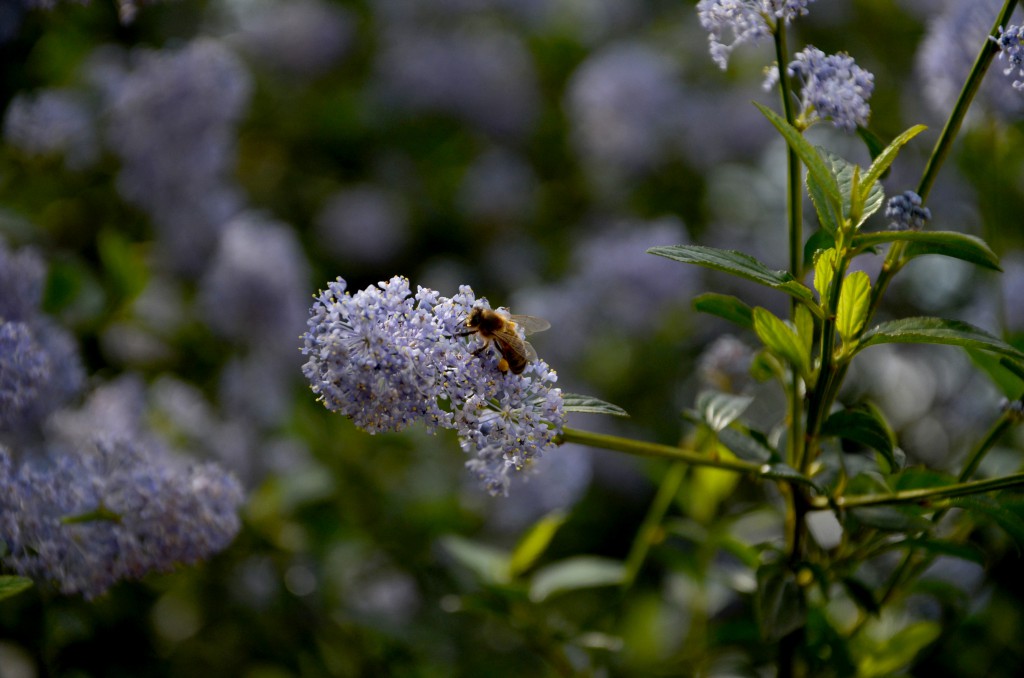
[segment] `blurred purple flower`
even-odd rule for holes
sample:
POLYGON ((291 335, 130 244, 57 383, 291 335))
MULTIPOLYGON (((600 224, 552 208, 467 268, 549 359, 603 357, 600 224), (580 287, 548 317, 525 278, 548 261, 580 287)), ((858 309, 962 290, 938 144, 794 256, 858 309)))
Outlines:
POLYGON ((539 106, 539 91, 531 55, 519 37, 511 32, 490 28, 471 28, 442 32, 419 26, 392 27, 380 37, 381 46, 377 56, 379 96, 388 108, 404 109, 413 115, 428 112, 451 115, 494 135, 520 140, 533 128, 539 106))
POLYGON ((636 175, 652 168, 669 157, 682 129, 680 116, 684 93, 670 62, 651 48, 638 44, 623 43, 605 48, 592 54, 574 72, 567 87, 565 105, 571 122, 573 143, 585 164, 594 163, 596 171, 611 174, 613 178, 636 175))
POLYGON ((4 137, 8 144, 31 156, 62 155, 69 170, 85 169, 95 163, 99 156, 99 146, 94 127, 95 117, 82 94, 67 90, 50 89, 40 91, 32 95, 19 94, 10 102, 4 122, 4 137))
POLYGON ((147 212, 155 225, 167 264, 185 273, 198 274, 211 255, 223 224, 241 207, 241 198, 232 180, 235 146, 235 126, 245 109, 251 88, 250 76, 236 57, 217 42, 200 38, 177 50, 154 51, 137 49, 131 53, 128 67, 113 62, 108 51, 98 53, 93 62, 93 77, 108 98, 107 142, 123 163, 118 178, 118 190, 128 200, 147 212))
POLYGON ((401 194, 372 184, 360 184, 340 190, 328 198, 315 219, 317 237, 327 254, 338 260, 354 264, 380 264, 389 260, 399 252, 408 239, 408 208, 401 194))

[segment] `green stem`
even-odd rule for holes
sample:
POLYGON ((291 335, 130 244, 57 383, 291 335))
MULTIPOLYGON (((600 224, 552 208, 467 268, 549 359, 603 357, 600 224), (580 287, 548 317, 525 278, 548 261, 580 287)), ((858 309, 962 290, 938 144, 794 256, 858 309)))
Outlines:
POLYGON ((697 466, 705 466, 749 474, 758 478, 789 481, 814 487, 810 480, 789 470, 780 470, 769 464, 762 464, 735 459, 729 459, 707 456, 695 450, 635 440, 612 435, 574 429, 566 427, 556 442, 560 443, 575 443, 603 449, 608 449, 638 456, 670 459, 697 466))
POLYGON ((953 484, 941 487, 906 490, 888 493, 857 495, 845 497, 831 498, 819 496, 812 499, 811 503, 814 508, 823 509, 832 506, 842 509, 849 509, 861 507, 917 503, 922 504, 944 499, 948 499, 975 494, 1024 486, 1024 473, 1017 473, 1001 477, 953 484))
MULTIPOLYGON (((992 40, 986 39, 976 59, 946 123, 934 147, 918 185, 917 192, 925 203, 929 193, 961 127, 962 123, 990 65, 998 50, 997 44, 992 40)), ((905 263, 902 258, 906 243, 897 242, 890 248, 872 292, 868 318, 872 317, 887 286, 893 277, 905 263)), ((989 32, 989 36, 996 37, 1000 27, 1006 26, 1019 0, 1006 0, 1000 13, 989 32)))
POLYGON ((654 499, 635 538, 625 563, 625 574, 622 585, 623 590, 630 588, 635 580, 651 546, 654 542, 664 517, 673 499, 677 494, 685 476, 686 465, 678 462, 670 467, 664 476, 654 499))

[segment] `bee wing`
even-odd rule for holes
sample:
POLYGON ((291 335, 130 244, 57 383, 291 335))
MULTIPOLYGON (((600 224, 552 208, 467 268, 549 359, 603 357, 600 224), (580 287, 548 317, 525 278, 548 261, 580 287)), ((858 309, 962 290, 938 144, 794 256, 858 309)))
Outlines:
POLYGON ((543 331, 549 329, 551 325, 547 320, 533 316, 525 315, 512 315, 509 319, 522 329, 524 333, 528 335, 534 333, 543 331))
POLYGON ((500 330, 493 335, 493 339, 498 345, 500 350, 505 357, 519 358, 528 361, 535 359, 537 354, 529 343, 520 338, 513 328, 510 326, 500 330))

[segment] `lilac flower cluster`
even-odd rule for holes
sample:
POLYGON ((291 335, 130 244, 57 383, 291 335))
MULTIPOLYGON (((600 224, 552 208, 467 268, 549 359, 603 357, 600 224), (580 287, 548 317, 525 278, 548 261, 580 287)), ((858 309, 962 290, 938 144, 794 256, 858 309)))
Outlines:
POLYGON ((907 190, 901 194, 891 197, 886 205, 885 216, 890 219, 893 230, 920 230, 931 217, 931 211, 926 207, 922 207, 922 199, 917 193, 911 190, 907 190))
POLYGON ((710 52, 713 60, 724 70, 727 66, 729 56, 732 50, 741 44, 756 41, 769 35, 777 28, 776 20, 780 19, 785 23, 789 23, 793 18, 808 13, 807 5, 814 0, 700 0, 697 6, 699 19, 703 28, 709 32, 710 52))
POLYGON ((4 138, 8 143, 30 156, 53 155, 63 155, 68 168, 74 170, 86 168, 99 158, 99 146, 94 129, 94 115, 81 95, 70 90, 42 90, 32 95, 18 95, 11 101, 4 123, 4 138))
POLYGON ((84 390, 85 374, 74 338, 39 311, 45 272, 44 264, 32 251, 11 252, 0 245, 0 563, 20 574, 55 583, 62 592, 97 597, 117 581, 196 562, 225 547, 240 527, 236 512, 244 497, 236 480, 214 464, 192 465, 167 451, 145 425, 141 380, 122 380, 94 389, 81 409, 68 409, 68 404, 84 390))
MULTIPOLYGON (((801 116, 808 125, 819 119, 830 119, 837 128, 852 132, 859 126, 866 126, 870 115, 869 99, 874 89, 874 78, 871 73, 856 65, 852 57, 844 53, 827 55, 818 48, 810 46, 795 55, 795 59, 789 65, 787 71, 790 76, 799 78, 803 84, 801 92, 801 116)), ((773 69, 769 74, 765 84, 766 89, 777 81, 777 72, 773 69)))
MULTIPOLYGON (((1000 28, 1000 33, 996 41, 1000 50, 999 58, 1002 59, 1005 55, 1008 65, 1004 72, 1008 76, 1016 70, 1018 76, 1024 76, 1024 26, 1011 25, 1004 30, 1000 28)), ((1015 79, 1012 85, 1016 90, 1024 91, 1024 81, 1015 79)))
POLYGON ((240 527, 236 511, 243 498, 239 483, 213 464, 191 465, 162 451, 142 448, 122 438, 67 450, 50 465, 24 464, 15 468, 7 451, 0 448, 0 537, 6 542, 5 564, 23 576, 53 580, 64 594, 80 594, 93 599, 121 579, 137 579, 151 571, 167 571, 179 564, 192 564, 227 546, 240 527))
POLYGON ((416 422, 424 422, 432 432, 439 427, 457 430, 463 450, 477 454, 467 464, 491 494, 507 494, 512 472, 524 470, 551 445, 565 420, 560 389, 553 387, 557 376, 542 360, 531 362, 521 374, 501 373, 495 351, 481 351, 481 338, 465 335, 465 320, 475 307, 490 308, 485 299, 476 299, 472 289, 465 285, 450 299, 431 289, 419 287, 414 295, 407 279, 398 277, 350 294, 343 279, 331 282, 313 304, 302 351, 309 358, 302 369, 314 392, 327 408, 350 417, 358 427, 370 433, 401 430, 416 422))

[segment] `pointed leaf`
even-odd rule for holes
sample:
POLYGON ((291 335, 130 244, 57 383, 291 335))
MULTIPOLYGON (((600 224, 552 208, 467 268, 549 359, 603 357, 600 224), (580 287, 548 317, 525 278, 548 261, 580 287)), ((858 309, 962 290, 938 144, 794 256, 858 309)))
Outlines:
POLYGON ((818 253, 814 263, 814 276, 813 285, 819 296, 819 302, 823 308, 826 308, 830 297, 830 289, 836 273, 838 255, 836 249, 832 248, 818 253))
POLYGON ((519 542, 513 552, 509 566, 510 576, 515 577, 530 569, 539 557, 547 548, 556 533, 566 520, 569 515, 563 510, 556 510, 549 513, 536 522, 519 542))
POLYGON ((758 307, 753 310, 755 332, 767 348, 793 366, 803 377, 809 373, 809 355, 804 352, 802 343, 795 331, 766 309, 758 307))
POLYGON ((1019 362, 1024 362, 1024 353, 981 329, 962 321, 927 317, 915 317, 881 323, 863 334, 857 349, 862 350, 868 346, 885 343, 919 343, 946 344, 988 351, 1009 357, 1019 362))
POLYGON ((753 325, 752 312, 751 307, 735 296, 715 293, 705 293, 696 297, 693 302, 696 310, 726 319, 744 328, 751 329, 753 325))
POLYGON ((841 205, 840 193, 831 169, 821 156, 816 148, 806 140, 800 132, 772 110, 754 101, 754 104, 782 135, 788 144, 803 162, 809 172, 821 186, 824 196, 835 205, 841 205))
POLYGON ((829 416, 822 427, 821 434, 825 436, 834 436, 856 442, 878 451, 887 460, 891 472, 896 470, 897 465, 894 457, 895 435, 879 411, 872 406, 865 404, 858 408, 836 412, 829 416))
POLYGON ((11 597, 29 588, 33 585, 33 580, 23 577, 11 575, 0 576, 0 600, 11 597))
MULTIPOLYGON (((886 146, 883 140, 876 134, 867 128, 858 126, 857 131, 858 136, 860 136, 866 147, 873 162, 879 156, 886 146)), ((880 178, 884 178, 884 174, 880 178)))
POLYGON ((991 270, 1001 271, 998 257, 981 238, 962 233, 949 231, 920 231, 904 230, 902 231, 880 231, 855 234, 852 243, 854 249, 863 249, 890 242, 902 241, 910 243, 903 253, 908 258, 930 254, 943 255, 972 263, 991 270))
POLYGON ((869 652, 858 658, 857 678, 880 678, 896 675, 903 668, 911 663, 922 649, 936 640, 941 633, 942 627, 935 621, 918 621, 910 624, 892 635, 888 636, 869 652))
POLYGON ((868 274, 862 271, 855 271, 846 277, 843 281, 838 304, 836 323, 840 335, 845 343, 851 343, 858 335, 867 319, 871 294, 870 280, 868 274))
POLYGON ((542 567, 533 577, 530 584, 529 597, 535 603, 542 602, 554 595, 575 590, 620 584, 623 580, 625 569, 623 562, 595 556, 577 556, 542 567))
POLYGON ((809 172, 806 178, 807 189, 819 221, 820 231, 828 234, 833 237, 839 232, 840 223, 839 205, 831 203, 824 188, 809 172))
POLYGON ((984 564, 986 559, 985 554, 979 547, 971 543, 923 537, 891 542, 890 548, 921 550, 933 555, 951 557, 979 564, 984 564))
POLYGON ((701 392, 697 398, 697 408, 701 413, 703 419, 710 429, 716 432, 720 431, 738 418, 753 401, 753 396, 743 396, 708 390, 701 392))
POLYGON ((900 150, 912 139, 927 128, 923 125, 914 125, 895 138, 875 159, 864 176, 862 184, 867 190, 871 189, 896 158, 900 150))
POLYGON ((800 300, 809 301, 813 298, 811 291, 785 271, 772 270, 756 259, 741 252, 696 245, 675 245, 649 248, 646 252, 685 263, 694 264, 729 273, 784 292, 800 300))
POLYGON ((623 409, 615 405, 591 396, 569 393, 563 394, 563 407, 565 411, 586 413, 603 414, 628 418, 629 414, 623 409))

